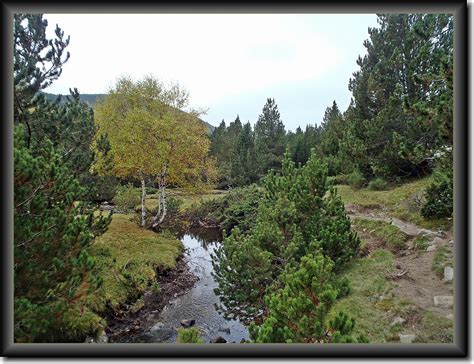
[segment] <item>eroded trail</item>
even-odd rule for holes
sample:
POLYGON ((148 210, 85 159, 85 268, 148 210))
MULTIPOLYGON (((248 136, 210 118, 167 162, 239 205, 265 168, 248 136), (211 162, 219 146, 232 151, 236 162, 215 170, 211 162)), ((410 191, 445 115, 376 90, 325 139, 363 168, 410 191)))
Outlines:
MULTIPOLYGON (((413 312, 428 311, 437 317, 441 317, 444 319, 453 320, 453 299, 454 293, 452 272, 453 264, 454 243, 451 232, 443 231, 435 231, 422 228, 412 223, 389 216, 386 212, 364 209, 352 204, 347 204, 346 210, 350 219, 363 219, 375 221, 383 221, 396 227, 407 235, 406 248, 396 254, 393 271, 387 272, 387 276, 394 282, 392 293, 398 299, 413 303, 417 309, 413 312), (432 264, 439 254, 443 254, 446 263, 442 267, 441 275, 437 275, 432 264), (421 237, 425 237, 426 246, 420 247, 414 246, 414 242, 421 237)), ((375 250, 384 247, 384 242, 365 229, 356 229, 361 239, 371 247, 367 250, 369 254, 375 250)), ((409 324, 404 326, 403 333, 416 335, 418 320, 412 317, 402 317, 402 319, 407 320, 409 324)))

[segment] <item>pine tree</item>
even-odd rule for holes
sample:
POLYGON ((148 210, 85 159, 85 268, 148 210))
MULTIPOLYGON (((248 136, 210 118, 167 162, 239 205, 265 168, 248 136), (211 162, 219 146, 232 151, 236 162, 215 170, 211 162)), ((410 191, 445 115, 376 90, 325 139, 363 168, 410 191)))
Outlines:
POLYGON ((319 252, 315 254, 308 254, 303 257, 297 269, 292 269, 282 274, 280 287, 275 289, 273 293, 269 294, 265 299, 269 312, 260 326, 254 324, 250 326, 251 335, 257 343, 316 343, 339 342, 351 343, 356 342, 367 342, 366 338, 351 336, 355 324, 355 320, 340 312, 330 321, 327 317, 340 292, 334 279, 333 264, 331 260, 319 252))
MULTIPOLYGON (((360 148, 364 148, 367 158, 358 158, 358 169, 367 176, 380 175, 390 178, 395 176, 418 175, 429 172, 433 151, 450 142, 452 133, 452 62, 453 56, 452 29, 452 16, 440 14, 378 14, 379 28, 369 28, 370 39, 364 43, 368 53, 365 57, 357 59, 360 70, 354 73, 349 85, 353 98, 349 122, 354 124, 351 134, 351 138, 357 138, 360 142, 354 143, 357 149, 354 154, 360 154, 360 148)), ((350 144, 346 137, 346 153, 350 144)))
POLYGON ((318 250, 334 262, 335 271, 339 269, 357 253, 360 242, 356 234, 352 232, 349 218, 346 216, 343 203, 334 190, 329 188, 327 181, 327 167, 319 161, 313 151, 312 158, 302 167, 298 169, 287 153, 280 174, 269 173, 264 180, 265 196, 260 202, 255 226, 246 234, 242 234, 236 227, 216 252, 215 267, 215 277, 220 286, 215 292, 220 295, 223 306, 219 308, 228 316, 237 316, 245 321, 261 320, 268 310, 265 299, 268 293, 267 288, 271 285, 281 283, 281 274, 297 267, 304 256, 318 250))
POLYGON ((35 107, 38 100, 43 97, 37 93, 46 88, 62 74, 62 67, 68 60, 70 56, 68 51, 64 54, 66 48, 69 44, 69 37, 64 38, 64 33, 56 24, 55 35, 55 39, 46 39, 46 28, 48 25, 47 19, 43 19, 43 14, 14 14, 14 117, 15 123, 24 123, 27 127, 27 145, 29 146, 32 131, 29 119, 30 109, 35 107))
POLYGON ((87 202, 86 192, 76 178, 86 174, 92 158, 89 146, 93 129, 92 111, 80 102, 77 91, 72 92, 72 99, 62 106, 57 102, 47 102, 38 92, 51 84, 61 73, 61 67, 69 59, 69 54, 63 55, 68 42, 60 28, 56 26, 56 39, 47 40, 45 34, 47 23, 40 14, 30 15, 16 14, 14 18, 14 115, 15 119, 14 166, 14 295, 15 342, 56 342, 82 340, 76 334, 92 333, 103 326, 104 322, 92 312, 80 311, 74 304, 86 291, 96 289, 100 283, 97 278, 89 274, 95 260, 88 254, 88 248, 93 239, 104 232, 112 217, 93 216, 97 207, 87 202))
POLYGON ((94 332, 101 324, 94 315, 75 312, 74 303, 85 291, 78 288, 88 286, 92 291, 101 283, 86 273, 94 267, 94 259, 88 254, 87 249, 94 238, 104 232, 112 217, 94 216, 95 207, 83 200, 85 191, 71 173, 67 165, 63 162, 61 154, 56 151, 51 142, 47 141, 41 151, 35 156, 28 147, 23 126, 17 126, 15 130, 14 155, 14 241, 15 339, 19 342, 59 342, 76 339, 69 334, 75 331, 75 325, 87 326, 90 333, 94 332))
POLYGON ((267 171, 272 168, 279 169, 281 166, 281 162, 285 149, 285 129, 278 110, 278 107, 274 99, 268 98, 258 119, 255 125, 255 143, 257 155, 259 163, 259 172, 260 176, 265 175, 267 171))

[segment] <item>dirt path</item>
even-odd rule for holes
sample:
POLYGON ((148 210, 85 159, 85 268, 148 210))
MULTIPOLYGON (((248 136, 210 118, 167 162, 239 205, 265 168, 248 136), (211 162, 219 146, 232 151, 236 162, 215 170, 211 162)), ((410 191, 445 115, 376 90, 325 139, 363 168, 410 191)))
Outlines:
MULTIPOLYGON (((454 247, 451 233, 444 231, 434 231, 422 228, 414 224, 391 217, 382 211, 375 211, 362 208, 348 203, 346 210, 351 219, 356 218, 387 222, 398 228, 407 235, 407 248, 397 254, 393 273, 406 273, 393 280, 395 286, 392 292, 397 299, 403 299, 413 303, 416 307, 417 312, 429 311, 438 317, 443 317, 453 321, 453 311, 452 304, 440 304, 439 300, 449 300, 449 298, 434 298, 438 297, 453 297, 454 291, 452 281, 445 282, 443 278, 438 277, 432 267, 437 248, 444 247, 448 258, 452 261, 454 247), (428 243, 431 247, 420 250, 413 247, 414 240, 420 236, 428 237, 428 243)), ((369 244, 369 253, 383 246, 383 242, 373 236, 368 232, 363 231, 358 233, 362 240, 369 244)), ((413 325, 406 325, 403 330, 403 334, 417 334, 417 322, 413 325)), ((404 317, 409 322, 414 318, 404 317)))

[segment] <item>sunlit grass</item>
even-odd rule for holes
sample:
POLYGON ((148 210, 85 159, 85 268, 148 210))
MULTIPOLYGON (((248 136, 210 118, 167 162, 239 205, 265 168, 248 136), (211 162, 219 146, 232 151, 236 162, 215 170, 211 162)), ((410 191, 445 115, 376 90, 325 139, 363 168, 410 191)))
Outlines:
POLYGON ((426 188, 433 182, 433 176, 423 178, 410 181, 383 191, 373 191, 366 188, 355 190, 349 186, 345 185, 336 185, 338 193, 345 203, 349 203, 371 209, 385 209, 390 215, 406 221, 411 222, 425 228, 432 229, 442 228, 449 230, 452 226, 452 220, 440 219, 426 220, 420 214, 420 201, 426 188))

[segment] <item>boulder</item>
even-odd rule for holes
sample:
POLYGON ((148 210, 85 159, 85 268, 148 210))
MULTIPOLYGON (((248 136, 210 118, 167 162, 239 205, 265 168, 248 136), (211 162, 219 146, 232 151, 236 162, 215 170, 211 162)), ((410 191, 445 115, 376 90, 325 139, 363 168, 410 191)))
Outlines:
POLYGON ((183 319, 185 320, 181 320, 180 323, 182 326, 187 328, 195 325, 195 320, 193 319, 183 319))
POLYGON ((87 343, 108 343, 109 340, 107 334, 103 331, 102 331, 98 333, 96 337, 92 337, 88 336, 85 341, 87 343))
POLYGON ((211 343, 227 343, 227 339, 226 341, 223 337, 220 336, 216 337, 213 341, 212 339, 211 343))
POLYGON ((433 245, 433 244, 435 245, 439 245, 443 243, 445 241, 439 237, 435 237, 430 244, 433 245))
POLYGON ((415 335, 413 334, 400 334, 399 337, 401 343, 412 343, 415 339, 415 335))
POLYGON ((434 306, 444 308, 451 308, 453 305, 453 296, 434 296, 433 300, 434 302, 434 306))
POLYGON ((453 273, 454 275, 453 268, 451 267, 445 267, 444 270, 444 279, 442 279, 446 282, 452 282, 453 278, 453 273))
POLYGON ((396 317, 392 323, 391 322, 391 326, 394 326, 398 324, 403 325, 406 321, 406 320, 400 317, 396 317))
POLYGON ((165 325, 161 322, 157 322, 150 330, 150 331, 154 331, 161 330, 164 326, 165 325))
POLYGON ((218 330, 218 331, 228 333, 226 334, 230 334, 230 328, 226 327, 220 327, 218 330))
POLYGON ((436 250, 437 246, 436 248, 436 245, 431 245, 427 247, 426 251, 432 251, 436 250))
POLYGON ((419 229, 417 235, 420 236, 430 237, 430 238, 435 236, 435 233, 432 231, 425 229, 419 229))

